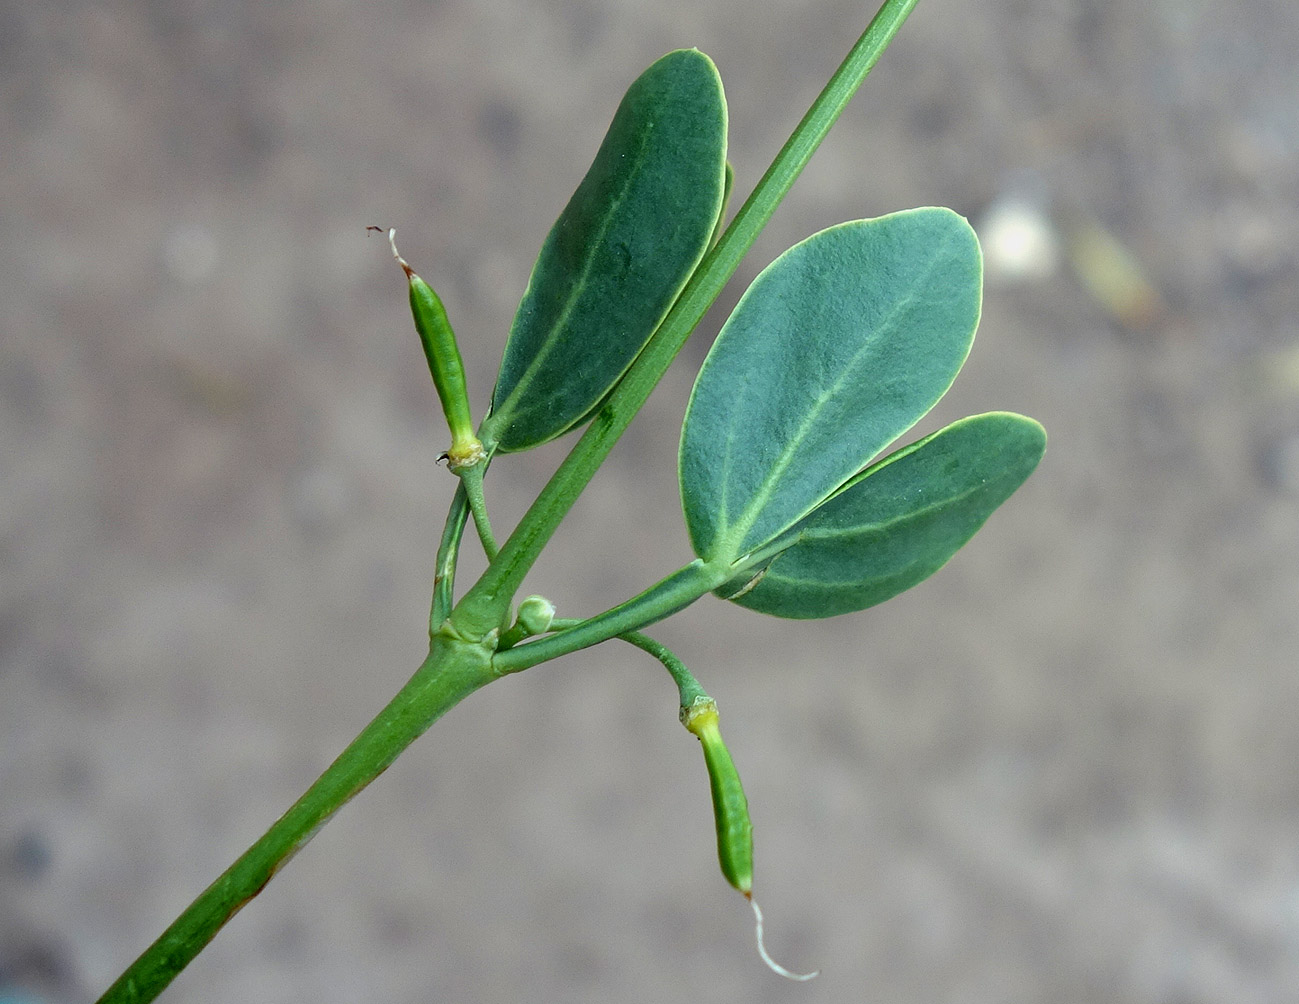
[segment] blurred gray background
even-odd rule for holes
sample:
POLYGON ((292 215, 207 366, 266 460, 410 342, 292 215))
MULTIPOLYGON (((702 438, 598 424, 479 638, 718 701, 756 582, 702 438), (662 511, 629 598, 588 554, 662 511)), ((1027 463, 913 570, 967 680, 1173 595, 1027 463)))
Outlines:
MULTIPOLYGON (((676 722, 675 690, 657 665, 611 645, 494 685, 457 708, 326 829, 167 991, 182 1002, 733 1001, 1181 1004, 1295 1001, 1299 980, 1299 570, 1299 72, 1299 8, 1289 0, 923 2, 772 222, 721 305, 785 246, 831 223, 923 204, 948 204, 973 219, 989 252, 985 318, 964 376, 917 433, 976 410, 1020 409, 1047 424, 1051 447, 1038 473, 943 572, 885 607, 820 623, 781 623, 709 599, 659 629, 717 697, 755 817, 758 889, 776 958, 825 973, 809 986, 783 983, 757 961, 747 905, 719 877, 700 749, 676 722)), ((90 1000, 310 783, 422 659, 433 550, 453 481, 434 460, 447 443, 395 266, 367 223, 398 227, 404 254, 442 293, 460 334, 481 414, 512 314, 543 235, 584 172, 625 85, 666 49, 695 45, 714 56, 727 86, 738 194, 746 194, 874 8, 841 0, 609 2, 115 0, 0 3, 0 988, 59 1004, 90 1000)), ((715 311, 592 485, 527 584, 573 615, 597 612, 689 560, 675 485, 676 434, 692 378, 722 315, 715 311)), ((564 444, 495 464, 488 489, 498 527, 508 528, 562 454, 564 444)))

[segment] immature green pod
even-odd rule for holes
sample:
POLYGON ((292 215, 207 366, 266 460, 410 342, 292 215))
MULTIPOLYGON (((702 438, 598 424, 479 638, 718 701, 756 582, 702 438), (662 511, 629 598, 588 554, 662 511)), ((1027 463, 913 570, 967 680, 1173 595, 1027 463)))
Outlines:
POLYGON ((681 708, 680 716, 683 725, 700 740, 705 756, 714 808, 719 860, 724 878, 749 900, 755 919, 755 934, 759 953, 766 965, 779 975, 794 981, 807 981, 819 975, 819 971, 802 974, 792 972, 774 961, 766 950, 763 935, 763 915, 752 894, 753 874, 753 853, 752 830, 747 801, 737 770, 721 735, 716 704, 711 698, 700 694, 681 708))
POLYGON ((682 724, 701 741, 706 762, 715 816, 719 862, 724 876, 731 885, 747 897, 751 897, 753 873, 752 829, 747 803, 738 772, 720 733, 719 718, 715 702, 705 697, 699 697, 681 711, 682 724))
POLYGON ((448 466, 453 472, 474 466, 484 459, 484 450, 474 431, 463 364, 454 333, 442 303, 432 288, 413 270, 397 251, 394 229, 388 232, 394 257, 407 275, 411 307, 415 325, 423 346, 431 373, 452 437, 451 447, 446 454, 448 466))

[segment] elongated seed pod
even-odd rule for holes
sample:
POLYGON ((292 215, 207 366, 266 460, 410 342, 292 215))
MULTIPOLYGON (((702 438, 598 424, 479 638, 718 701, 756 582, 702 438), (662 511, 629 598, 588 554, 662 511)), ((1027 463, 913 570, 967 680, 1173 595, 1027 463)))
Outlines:
POLYGON ((731 885, 747 897, 752 897, 753 855, 752 830, 747 801, 738 772, 721 735, 715 702, 708 698, 697 698, 682 714, 682 722, 689 731, 698 737, 702 745, 708 773, 715 817, 719 861, 723 875, 731 885))
POLYGON ((410 303, 416 329, 421 340, 431 373, 452 437, 451 447, 447 452, 448 467, 454 471, 474 466, 485 458, 484 449, 474 433, 463 364, 454 333, 441 300, 436 293, 408 264, 398 253, 395 243, 395 230, 389 230, 389 238, 394 256, 408 277, 410 303))
POLYGON ((707 696, 698 696, 681 709, 681 723, 701 741, 708 771, 715 816, 719 861, 723 875, 749 902, 754 914, 756 943, 761 958, 772 971, 788 979, 801 982, 815 978, 820 972, 796 973, 775 962, 766 949, 763 934, 763 914, 752 894, 753 876, 753 854, 752 831, 747 802, 737 770, 720 733, 719 718, 715 702, 707 696))

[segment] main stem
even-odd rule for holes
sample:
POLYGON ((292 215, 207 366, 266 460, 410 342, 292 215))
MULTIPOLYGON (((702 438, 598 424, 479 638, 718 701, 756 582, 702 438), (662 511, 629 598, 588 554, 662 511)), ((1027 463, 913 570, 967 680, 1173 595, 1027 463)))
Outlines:
POLYGON ((255 897, 276 873, 334 813, 388 767, 400 753, 447 710, 495 677, 487 668, 487 654, 480 649, 435 638, 428 657, 404 687, 290 809, 224 873, 209 886, 118 979, 99 1000, 99 1004, 140 1004, 154 1000, 235 913, 255 897))
POLYGON ((480 636, 493 625, 564 516, 646 400, 828 132, 919 0, 887 0, 824 88, 711 252, 705 257, 662 324, 501 549, 500 556, 467 594, 459 612, 467 636, 480 636))

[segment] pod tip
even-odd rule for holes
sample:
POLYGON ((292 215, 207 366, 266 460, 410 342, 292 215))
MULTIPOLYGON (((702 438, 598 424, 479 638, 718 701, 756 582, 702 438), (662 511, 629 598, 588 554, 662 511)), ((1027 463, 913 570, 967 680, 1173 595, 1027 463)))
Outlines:
POLYGON ((804 982, 815 978, 820 974, 819 970, 803 974, 794 973, 774 961, 765 948, 763 932, 763 916, 758 904, 748 891, 744 894, 749 901, 755 915, 755 933, 758 951, 763 961, 772 971, 785 978, 793 981, 804 982))
POLYGON ((409 278, 413 278, 415 274, 408 264, 399 253, 395 241, 395 228, 389 228, 388 233, 389 242, 392 250, 393 256, 398 263, 403 269, 409 278))

